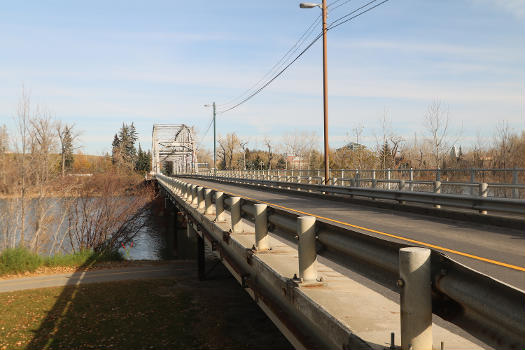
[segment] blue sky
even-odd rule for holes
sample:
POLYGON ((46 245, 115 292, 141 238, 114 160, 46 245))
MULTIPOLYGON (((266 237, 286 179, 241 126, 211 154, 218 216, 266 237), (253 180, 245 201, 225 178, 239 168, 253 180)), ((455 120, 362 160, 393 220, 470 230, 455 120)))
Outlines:
MULTIPOLYGON (((99 154, 109 151, 113 135, 123 122, 135 122, 143 148, 150 148, 152 123, 183 123, 197 127, 201 140, 211 118, 211 110, 202 106, 213 101, 221 104, 240 94, 263 76, 316 18, 319 9, 299 9, 297 1, 193 1, 4 1, 0 6, 0 122, 12 127, 22 84, 30 91, 33 103, 47 107, 58 119, 77 125, 85 152, 99 154)), ((460 144, 469 145, 480 135, 488 142, 498 121, 506 120, 516 131, 524 130, 523 101, 525 74, 525 2, 521 0, 391 0, 383 5, 328 33, 330 145, 337 146, 348 140, 353 128, 360 124, 364 126, 363 139, 371 147, 380 133, 380 120, 386 111, 395 132, 408 138, 425 133, 423 117, 428 105, 436 98, 448 107, 454 136, 462 129, 460 144)), ((320 40, 281 77, 256 97, 233 111, 217 116, 218 134, 235 131, 254 146, 261 146, 261 138, 268 136, 278 142, 283 134, 299 131, 322 133, 322 48, 320 40)), ((364 1, 353 0, 329 13, 329 22, 362 5, 364 1)), ((211 147, 211 133, 207 133, 202 145, 211 147)))

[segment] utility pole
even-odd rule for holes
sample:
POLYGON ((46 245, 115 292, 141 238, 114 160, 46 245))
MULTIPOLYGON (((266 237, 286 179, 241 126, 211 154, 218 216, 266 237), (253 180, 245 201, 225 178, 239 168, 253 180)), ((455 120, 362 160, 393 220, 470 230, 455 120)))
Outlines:
POLYGON ((299 6, 301 8, 312 8, 317 7, 321 8, 322 12, 322 25, 323 47, 323 101, 324 123, 324 163, 325 173, 324 180, 325 184, 329 184, 329 153, 328 130, 328 93, 327 70, 327 11, 326 0, 322 0, 322 4, 310 3, 300 3, 299 6))
POLYGON ((328 131, 328 93, 327 70, 327 32, 326 23, 327 15, 326 0, 322 0, 322 21, 323 43, 323 90, 324 124, 324 152, 325 174, 325 185, 329 183, 329 154, 328 131))
POLYGON ((214 143, 213 147, 214 153, 214 163, 213 161, 214 169, 214 175, 216 175, 216 105, 214 101, 212 105, 213 109, 213 121, 214 143))

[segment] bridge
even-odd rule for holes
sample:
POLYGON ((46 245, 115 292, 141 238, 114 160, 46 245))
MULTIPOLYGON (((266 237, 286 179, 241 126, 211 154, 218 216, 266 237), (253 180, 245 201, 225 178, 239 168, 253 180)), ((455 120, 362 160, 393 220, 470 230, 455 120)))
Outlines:
POLYGON ((433 180, 362 178, 340 176, 331 180, 327 186, 317 174, 254 172, 201 173, 187 168, 170 177, 156 171, 155 176, 159 189, 167 200, 167 205, 185 218, 184 225, 188 235, 197 237, 200 278, 205 276, 204 246, 208 246, 254 300, 296 348, 365 349, 424 349, 523 348, 525 344, 525 262, 524 228, 525 200, 519 198, 524 186, 518 184, 470 183, 463 186, 476 189, 465 194, 440 189, 459 185, 433 180), (510 199, 487 196, 489 188, 510 189, 510 199), (416 186, 429 186, 429 192, 417 191, 416 186))

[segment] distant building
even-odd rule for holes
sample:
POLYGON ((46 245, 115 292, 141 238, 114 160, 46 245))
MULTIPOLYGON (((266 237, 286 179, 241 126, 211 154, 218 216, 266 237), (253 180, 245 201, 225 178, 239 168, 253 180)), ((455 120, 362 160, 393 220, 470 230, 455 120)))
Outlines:
POLYGON ((305 163, 303 157, 294 155, 292 154, 288 154, 286 158, 287 166, 288 169, 301 169, 301 168, 305 163))

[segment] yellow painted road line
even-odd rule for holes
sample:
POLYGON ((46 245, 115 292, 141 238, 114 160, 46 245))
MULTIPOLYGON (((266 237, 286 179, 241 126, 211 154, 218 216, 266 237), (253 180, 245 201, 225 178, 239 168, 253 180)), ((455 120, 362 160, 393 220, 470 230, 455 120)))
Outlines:
POLYGON ((242 195, 210 187, 211 189, 250 200, 269 205, 301 214, 311 216, 350 227, 385 236, 431 248, 448 252, 481 261, 519 271, 525 272, 525 267, 518 266, 487 258, 482 257, 467 253, 436 245, 388 233, 372 229, 337 220, 306 212, 260 200, 259 200, 242 195))

